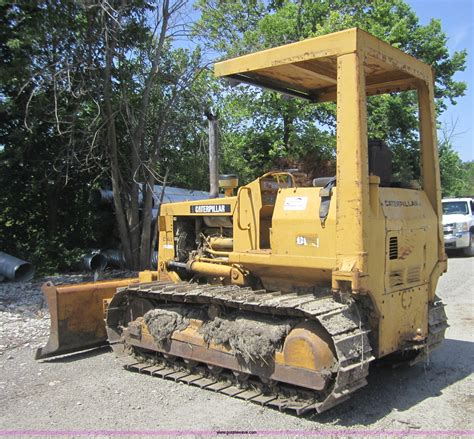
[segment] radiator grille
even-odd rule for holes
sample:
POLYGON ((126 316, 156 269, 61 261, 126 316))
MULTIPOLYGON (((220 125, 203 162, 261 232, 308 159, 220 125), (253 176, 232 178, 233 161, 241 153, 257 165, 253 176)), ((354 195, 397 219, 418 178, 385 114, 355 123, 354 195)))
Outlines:
POLYGON ((416 266, 414 267, 410 267, 407 271, 407 283, 412 283, 419 282, 421 277, 421 268, 420 266, 416 266))
POLYGON ((390 237, 389 242, 389 258, 390 260, 397 259, 398 257, 398 237, 394 236, 396 237, 390 237))
POLYGON ((404 284, 404 270, 394 270, 390 272, 390 287, 393 288, 400 286, 404 284))

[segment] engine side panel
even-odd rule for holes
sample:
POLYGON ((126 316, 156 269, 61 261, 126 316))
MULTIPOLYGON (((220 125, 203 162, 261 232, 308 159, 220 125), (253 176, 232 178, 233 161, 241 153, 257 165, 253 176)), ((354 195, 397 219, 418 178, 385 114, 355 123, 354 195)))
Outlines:
POLYGON ((365 312, 371 326, 375 353, 377 357, 405 348, 426 337, 428 332, 428 302, 432 301, 434 290, 430 280, 437 263, 437 217, 424 192, 420 190, 380 187, 376 184, 370 184, 370 198, 369 227, 366 231, 368 248, 366 273, 352 271, 347 258, 345 267, 337 267, 337 253, 344 253, 344 248, 336 248, 336 221, 337 187, 333 188, 327 218, 323 226, 318 215, 321 204, 320 188, 307 187, 299 188, 285 187, 269 188, 257 180, 239 189, 237 197, 163 205, 160 221, 160 279, 189 280, 192 275, 187 276, 183 252, 176 249, 181 237, 176 236, 178 223, 185 221, 195 229, 195 250, 189 248, 185 253, 198 262, 194 265, 200 272, 192 274, 212 283, 241 283, 244 277, 253 278, 254 286, 274 291, 310 293, 324 287, 328 289, 341 286, 341 268, 351 285, 355 297, 370 297, 369 305, 365 312), (181 269, 167 269, 168 261, 179 261, 181 269), (212 248, 213 243, 221 247, 212 248))

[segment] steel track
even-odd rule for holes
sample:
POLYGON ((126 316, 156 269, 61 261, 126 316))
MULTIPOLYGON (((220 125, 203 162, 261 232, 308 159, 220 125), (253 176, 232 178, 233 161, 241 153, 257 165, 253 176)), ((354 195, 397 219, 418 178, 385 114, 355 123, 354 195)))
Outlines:
POLYGON ((429 306, 428 321, 428 337, 423 347, 417 357, 409 364, 413 365, 425 361, 429 366, 431 352, 440 346, 445 337, 445 330, 449 327, 445 310, 445 306, 439 298, 436 296, 434 302, 429 306))
MULTIPOLYGON (((354 392, 367 384, 369 364, 373 359, 367 331, 363 326, 356 303, 345 304, 337 302, 326 291, 322 297, 317 297, 313 294, 305 294, 259 291, 233 286, 223 286, 201 285, 184 282, 176 284, 171 282, 153 282, 119 289, 110 305, 107 320, 108 327, 119 336, 110 342, 127 369, 185 383, 281 410, 295 411, 298 415, 311 411, 322 412, 346 400, 354 392), (339 365, 333 376, 333 382, 324 393, 280 383, 269 386, 256 375, 241 380, 229 370, 210 370, 202 363, 196 365, 155 352, 151 353, 129 346, 124 349, 124 340, 120 338, 123 310, 133 297, 145 298, 157 304, 184 303, 196 305, 213 305, 268 315, 297 317, 319 322, 332 337, 339 365)), ((444 334, 443 323, 444 307, 438 303, 430 309, 430 334, 427 345, 415 359, 421 359, 442 341, 444 334)))

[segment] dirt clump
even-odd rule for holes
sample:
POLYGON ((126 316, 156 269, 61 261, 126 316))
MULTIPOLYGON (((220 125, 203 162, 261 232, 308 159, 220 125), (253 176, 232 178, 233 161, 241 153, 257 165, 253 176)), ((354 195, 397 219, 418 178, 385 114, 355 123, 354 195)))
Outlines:
POLYGON ((174 308, 162 309, 158 308, 149 311, 144 314, 144 319, 150 333, 153 337, 157 344, 161 347, 169 341, 173 332, 177 330, 184 330, 189 324, 189 320, 186 316, 182 314, 178 308, 174 308))
POLYGON ((292 324, 291 320, 279 321, 275 319, 251 315, 253 316, 229 316, 225 318, 217 317, 204 323, 199 331, 203 336, 206 342, 225 345, 231 349, 235 355, 247 363, 255 363, 267 366, 273 357, 275 350, 281 348, 284 339, 292 328, 292 324))
POLYGON ((176 307, 162 308, 156 308, 145 313, 143 317, 147 326, 148 330, 155 340, 159 347, 163 347, 171 338, 174 331, 180 331, 186 329, 189 325, 191 319, 202 319, 204 313, 199 309, 191 308, 190 310, 183 307, 175 306, 176 307))

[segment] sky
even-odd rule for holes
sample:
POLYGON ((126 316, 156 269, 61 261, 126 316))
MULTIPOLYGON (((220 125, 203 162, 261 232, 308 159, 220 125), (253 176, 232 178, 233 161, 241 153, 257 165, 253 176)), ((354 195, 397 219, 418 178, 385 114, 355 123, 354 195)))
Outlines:
MULTIPOLYGON (((448 103, 448 108, 441 117, 441 123, 448 127, 455 126, 452 142, 454 148, 459 154, 463 161, 469 161, 474 160, 474 42, 474 0, 405 0, 412 8, 418 16, 422 25, 427 25, 432 18, 441 20, 442 28, 448 37, 448 47, 451 54, 455 51, 466 49, 468 53, 467 62, 467 67, 465 71, 456 73, 455 79, 467 82, 467 89, 465 96, 458 98, 457 105, 453 106, 448 103)), ((438 137, 441 138, 442 134, 438 132, 438 137)))

